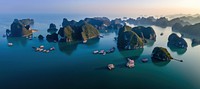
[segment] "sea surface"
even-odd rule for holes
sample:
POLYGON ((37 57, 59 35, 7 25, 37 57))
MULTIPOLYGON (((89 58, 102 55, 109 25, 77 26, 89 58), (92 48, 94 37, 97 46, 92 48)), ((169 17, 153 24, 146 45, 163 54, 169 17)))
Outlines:
MULTIPOLYGON (((116 49, 115 53, 108 54, 104 56, 102 55, 95 55, 91 53, 95 50, 108 49, 113 47, 117 48, 117 43, 114 39, 117 35, 119 31, 115 30, 101 31, 101 34, 105 36, 97 41, 97 39, 89 40, 87 44, 80 43, 76 44, 56 43, 50 43, 45 40, 40 42, 37 38, 33 38, 33 40, 29 40, 25 38, 3 38, 2 36, 5 32, 6 29, 10 29, 10 25, 16 17, 18 19, 26 18, 30 18, 34 19, 35 23, 32 28, 40 30, 33 35, 36 36, 40 34, 45 36, 50 23, 53 23, 57 25, 57 29, 61 27, 63 17, 64 18, 79 20, 85 18, 80 16, 54 15, 0 15, 0 84, 0 89, 148 89, 200 89, 200 46, 191 47, 191 39, 187 38, 183 38, 187 41, 188 46, 187 50, 172 48, 167 47, 168 37, 172 32, 171 27, 163 28, 155 26, 152 26, 156 33, 157 37, 155 42, 151 41, 145 45, 144 49, 132 50, 125 51, 116 49), (173 60, 169 62, 164 62, 156 63, 151 60, 151 53, 156 46, 165 47, 171 54, 174 58, 183 60, 185 62, 180 62, 173 60), (39 46, 44 44, 45 48, 55 47, 57 49, 49 53, 36 52, 31 48, 34 46, 39 46), (126 58, 131 56, 135 61, 135 67, 130 69, 125 66, 127 61, 126 58), (107 65, 111 63, 117 67, 111 71, 107 69, 107 65), (149 62, 143 64, 140 60, 144 58, 148 58, 149 62), (6 44, 11 41, 14 45, 10 47, 6 44), (160 33, 164 33, 164 35, 160 37, 160 33)), ((176 32, 179 36, 181 34, 176 32)))

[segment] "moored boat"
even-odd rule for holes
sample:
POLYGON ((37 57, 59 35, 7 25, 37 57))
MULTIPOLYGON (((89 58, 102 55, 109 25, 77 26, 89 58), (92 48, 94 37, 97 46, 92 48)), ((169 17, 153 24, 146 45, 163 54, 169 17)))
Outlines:
POLYGON ((8 43, 8 46, 13 46, 13 43, 8 43))
POLYGON ((93 51, 93 54, 98 54, 99 52, 100 51, 97 50, 93 51))
POLYGON ((108 64, 108 69, 111 70, 115 68, 114 64, 108 64))
POLYGON ((133 60, 129 58, 128 57, 128 61, 126 65, 127 67, 132 68, 135 66, 134 61, 135 60, 133 60))

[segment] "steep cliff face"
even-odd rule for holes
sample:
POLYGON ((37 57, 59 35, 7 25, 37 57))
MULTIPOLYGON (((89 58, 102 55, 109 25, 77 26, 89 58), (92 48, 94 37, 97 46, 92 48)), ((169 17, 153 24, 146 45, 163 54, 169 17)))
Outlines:
POLYGON ((11 31, 9 32, 11 32, 10 36, 14 37, 18 37, 27 36, 32 34, 32 32, 29 28, 31 27, 27 26, 20 21, 21 20, 15 19, 11 25, 11 31))
POLYGON ((144 44, 142 40, 135 32, 131 30, 131 27, 125 26, 119 30, 118 39, 118 43, 117 41, 118 48, 123 49, 134 49, 143 48, 144 44))
POLYGON ((81 29, 82 27, 82 32, 81 32, 83 40, 86 40, 100 36, 99 35, 99 31, 90 24, 86 23, 83 25, 82 25, 81 29))
POLYGON ((60 29, 58 33, 62 38, 64 40, 67 42, 69 42, 73 41, 74 37, 73 39, 74 32, 73 29, 69 26, 65 26, 67 27, 62 28, 64 27, 60 28, 60 29))
POLYGON ((170 54, 166 48, 160 47, 155 47, 153 51, 152 52, 152 58, 153 60, 162 61, 169 61, 174 58, 170 55, 170 54))
POLYGON ((134 27, 132 30, 137 34, 138 34, 139 37, 152 40, 156 40, 156 34, 152 27, 146 27, 140 26, 138 27, 134 27))
POLYGON ((51 34, 55 33, 59 30, 57 29, 55 24, 51 23, 49 27, 49 29, 47 29, 47 32, 51 34))
POLYGON ((178 34, 172 33, 168 38, 168 46, 174 46, 180 48, 187 48, 188 46, 186 41, 182 38, 177 35, 178 34))
MULTIPOLYGON (((65 24, 67 26, 60 28, 60 29, 58 33, 62 38, 63 39, 67 41, 65 42, 78 41, 85 41, 89 39, 95 38, 99 36, 99 32, 95 27, 88 23, 82 20, 78 22, 77 22, 74 24, 73 25, 69 23, 65 24)), ((62 22, 65 23, 67 22, 62 22)))
POLYGON ((85 18, 84 21, 94 26, 95 28, 100 29, 106 29, 108 25, 109 26, 111 23, 111 21, 106 17, 96 17, 92 18, 85 18))

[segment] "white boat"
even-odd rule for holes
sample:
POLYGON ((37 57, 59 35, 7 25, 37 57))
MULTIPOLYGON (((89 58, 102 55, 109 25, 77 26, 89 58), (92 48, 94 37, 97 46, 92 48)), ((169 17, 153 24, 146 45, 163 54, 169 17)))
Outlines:
POLYGON ((55 50, 55 47, 51 47, 50 50, 50 51, 55 50))
POLYGON ((13 43, 8 43, 8 46, 13 46, 13 43))
POLYGON ((84 40, 83 43, 87 43, 87 40, 84 40))
POLYGON ((104 50, 102 50, 98 53, 101 54, 102 54, 106 51, 104 50))
POLYGON ((92 54, 95 54, 100 53, 98 52, 100 51, 96 50, 92 52, 94 53, 92 54))
POLYGON ((108 64, 108 69, 111 70, 115 68, 114 64, 108 64))
POLYGON ((43 52, 46 52, 48 50, 43 50, 43 52))
POLYGON ((46 49, 46 53, 49 53, 51 51, 47 50, 46 49))
POLYGON ((43 49, 45 47, 42 45, 41 44, 40 49, 43 49))
POLYGON ((135 66, 134 61, 135 60, 133 60, 129 58, 128 57, 128 61, 126 65, 127 67, 132 68, 135 66))

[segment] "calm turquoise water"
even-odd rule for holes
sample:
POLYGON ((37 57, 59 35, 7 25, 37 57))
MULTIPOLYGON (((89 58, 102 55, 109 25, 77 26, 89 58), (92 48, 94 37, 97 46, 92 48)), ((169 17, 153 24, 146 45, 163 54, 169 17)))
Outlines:
MULTIPOLYGON (((117 50, 113 53, 105 56, 99 55, 93 55, 91 51, 98 49, 109 49, 112 47, 116 47, 116 41, 114 41, 114 37, 117 36, 117 31, 111 31, 107 33, 101 33, 106 36, 99 40, 91 40, 86 44, 79 44, 67 45, 63 43, 49 43, 46 41, 38 41, 36 38, 32 40, 28 40, 24 38, 14 38, 8 39, 0 37, 0 89, 109 89, 148 89, 146 88, 155 89, 200 89, 200 65, 199 54, 200 46, 191 47, 191 40, 187 38, 184 38, 187 42, 189 46, 187 50, 174 49, 167 47, 167 38, 172 32, 170 27, 163 28, 152 26, 155 30, 157 35, 157 41, 148 43, 143 49, 136 50, 122 51, 117 50), (166 47, 174 58, 185 60, 181 63, 176 61, 165 62, 159 63, 155 63, 150 60, 148 63, 142 63, 141 60, 143 58, 150 58, 151 53, 154 47, 158 46, 166 47), (47 54, 45 53, 34 52, 31 46, 39 46, 43 45, 48 48, 53 46, 56 47, 56 50, 47 54), (131 57, 135 59, 135 68, 131 69, 125 67, 126 61, 125 57, 131 57), (109 71, 106 67, 110 62, 116 65, 116 69, 109 71), (7 46, 7 42, 13 42, 14 46, 10 47, 7 46), (159 36, 162 31, 164 34, 163 36, 159 36)), ((38 36, 39 33, 45 35, 47 34, 46 30, 50 23, 55 23, 58 27, 61 25, 63 16, 29 16, 35 20, 35 24, 36 25, 32 26, 40 31, 33 35, 38 36)), ((14 18, 22 18, 22 16, 15 16, 11 17, 7 16, 1 16, 0 23, 0 34, 2 35, 12 22, 14 18)), ((70 17, 71 20, 75 18, 70 17)))

